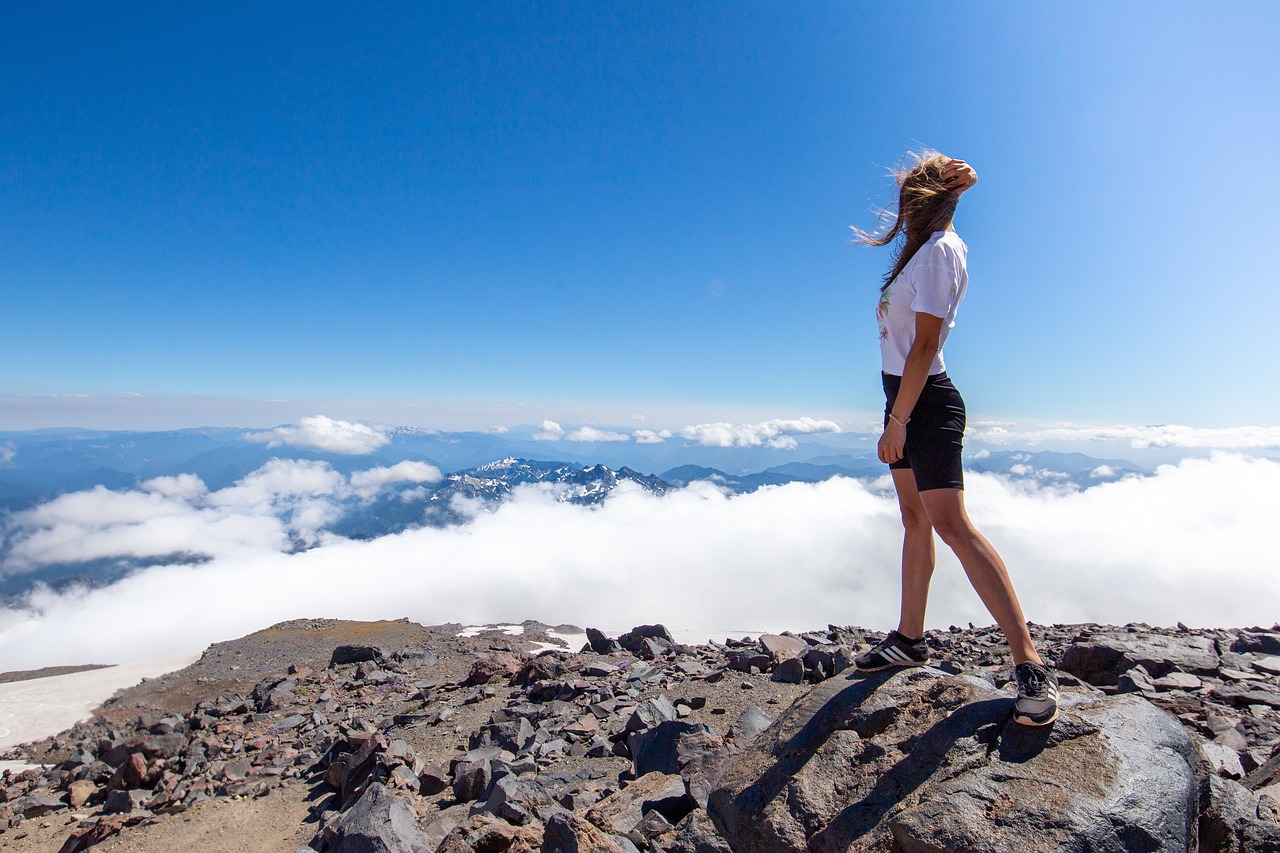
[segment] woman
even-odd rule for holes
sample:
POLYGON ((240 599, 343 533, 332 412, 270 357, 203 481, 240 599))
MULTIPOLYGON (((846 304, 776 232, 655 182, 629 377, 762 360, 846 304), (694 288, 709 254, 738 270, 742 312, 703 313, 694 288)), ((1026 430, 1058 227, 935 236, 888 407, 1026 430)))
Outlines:
POLYGON ((910 155, 896 173, 900 200, 890 228, 877 236, 854 228, 856 242, 883 247, 903 237, 881 290, 877 310, 886 401, 884 429, 878 443, 878 457, 890 467, 905 530, 902 557, 902 599, 899 625, 885 640, 855 660, 859 671, 876 671, 899 666, 917 666, 929 663, 924 624, 928 590, 935 563, 933 532, 954 551, 975 590, 1004 633, 1013 653, 1018 691, 1014 719, 1027 725, 1046 725, 1058 717, 1058 686, 1056 675, 1038 656, 1005 566, 995 549, 974 527, 964 508, 961 446, 965 420, 964 400, 946 375, 942 349, 967 288, 966 247, 951 224, 960 195, 977 182, 976 172, 966 163, 931 151, 910 155))

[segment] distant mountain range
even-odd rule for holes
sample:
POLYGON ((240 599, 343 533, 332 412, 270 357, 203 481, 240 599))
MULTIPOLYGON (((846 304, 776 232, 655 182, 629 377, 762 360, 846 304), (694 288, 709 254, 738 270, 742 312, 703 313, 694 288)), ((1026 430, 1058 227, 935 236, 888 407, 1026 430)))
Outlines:
MULTIPOLYGON (((211 492, 233 486, 275 458, 321 462, 345 476, 406 461, 428 462, 445 474, 438 482, 389 484, 376 493, 329 497, 342 509, 324 530, 351 539, 370 539, 423 526, 450 526, 466 522, 478 510, 493 510, 519 486, 543 487, 556 501, 595 506, 623 483, 660 495, 697 481, 708 481, 734 494, 797 482, 820 482, 837 476, 871 480, 884 476, 886 469, 870 452, 850 453, 811 441, 789 451, 684 446, 685 460, 676 460, 680 445, 657 449, 652 458, 679 462, 648 475, 630 466, 539 458, 549 450, 563 451, 566 446, 484 433, 441 433, 409 429, 395 430, 374 454, 346 455, 245 441, 246 430, 202 429, 145 433, 72 430, 0 434, 5 461, 0 467, 0 600, 22 594, 38 581, 59 588, 73 582, 94 585, 106 584, 147 564, 201 561, 200 555, 174 554, 146 561, 110 559, 70 564, 48 564, 16 574, 4 572, 6 556, 23 518, 19 513, 61 494, 100 487, 114 491, 128 491, 155 477, 195 474, 211 492), (777 461, 755 470, 706 465, 708 458, 739 462, 754 459, 777 461)), ((982 452, 967 457, 966 468, 1044 485, 1081 489, 1147 472, 1127 460, 1100 459, 1077 453, 1010 451, 982 452)), ((610 451, 592 442, 581 449, 610 451)))

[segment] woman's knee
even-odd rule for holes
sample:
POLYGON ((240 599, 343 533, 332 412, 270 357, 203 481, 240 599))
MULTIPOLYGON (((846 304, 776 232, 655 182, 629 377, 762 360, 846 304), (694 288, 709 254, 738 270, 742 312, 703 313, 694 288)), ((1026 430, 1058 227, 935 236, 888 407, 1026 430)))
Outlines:
POLYGON ((901 518, 904 529, 909 533, 924 533, 933 529, 928 515, 922 506, 918 508, 901 508, 901 518))
POLYGON ((975 530, 967 518, 960 516, 932 520, 933 527, 942 541, 950 547, 964 546, 972 540, 975 530))

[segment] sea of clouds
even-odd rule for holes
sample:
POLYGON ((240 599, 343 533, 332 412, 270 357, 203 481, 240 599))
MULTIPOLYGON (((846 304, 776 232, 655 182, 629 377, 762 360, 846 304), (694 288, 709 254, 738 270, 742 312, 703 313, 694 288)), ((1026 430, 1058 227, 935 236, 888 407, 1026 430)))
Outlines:
MULTIPOLYGON (((86 662, 117 663, 194 650, 292 618, 411 619, 424 623, 540 620, 619 629, 656 621, 681 629, 802 630, 838 623, 887 629, 897 623, 900 528, 890 483, 839 478, 816 484, 797 483, 733 497, 704 482, 661 496, 623 486, 596 509, 561 503, 545 487, 521 487, 494 512, 472 505, 470 523, 452 528, 424 528, 363 542, 343 539, 324 530, 353 503, 438 480, 441 472, 417 461, 343 475, 323 462, 277 459, 230 487, 212 492, 195 476, 160 477, 132 491, 91 490, 62 496, 12 517, 4 572, 26 571, 52 562, 109 558, 147 558, 161 561, 107 587, 60 592, 38 587, 19 608, 0 612, 0 670, 86 662)), ((1077 490, 1043 479, 968 474, 966 496, 971 516, 1005 558, 1028 619, 1038 622, 1186 623, 1195 626, 1272 625, 1280 595, 1272 496, 1280 492, 1280 462, 1223 452, 1159 468, 1154 474, 1077 490)), ((941 546, 927 617, 929 627, 992 623, 953 556, 941 546)))

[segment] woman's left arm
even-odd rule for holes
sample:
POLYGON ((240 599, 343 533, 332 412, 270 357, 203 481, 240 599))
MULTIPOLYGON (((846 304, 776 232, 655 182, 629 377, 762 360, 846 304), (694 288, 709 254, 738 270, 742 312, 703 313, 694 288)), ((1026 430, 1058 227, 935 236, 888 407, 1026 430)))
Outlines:
POLYGON ((923 389, 929 375, 929 370, 940 348, 943 318, 924 312, 915 312, 915 337, 907 356, 898 393, 887 424, 878 443, 878 458, 885 463, 893 463, 902 458, 906 435, 906 425, 923 389))

